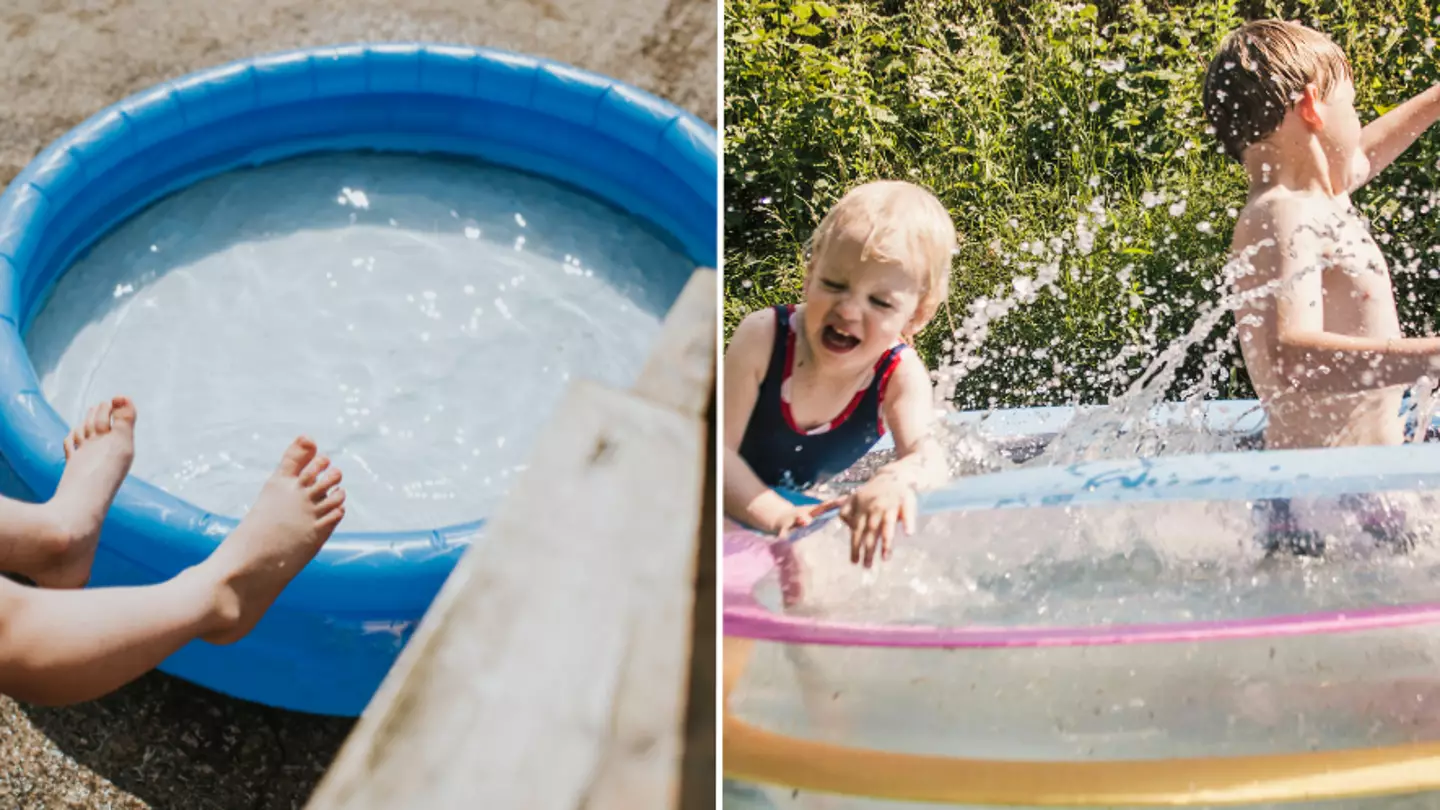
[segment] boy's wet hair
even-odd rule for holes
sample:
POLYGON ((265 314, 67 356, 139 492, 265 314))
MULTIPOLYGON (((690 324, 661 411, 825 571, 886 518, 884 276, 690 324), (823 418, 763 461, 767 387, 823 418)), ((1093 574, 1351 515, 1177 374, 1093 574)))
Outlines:
POLYGON ((1321 97, 1326 99, 1339 82, 1353 79, 1352 67, 1342 50, 1324 34, 1296 23, 1274 20, 1248 22, 1227 35, 1206 71, 1203 89, 1203 109, 1227 155, 1242 163, 1245 148, 1273 134, 1309 84, 1316 84, 1321 97))
POLYGON ((958 242, 955 226, 946 208, 935 195, 923 187, 904 181, 875 181, 852 188, 825 215, 807 244, 807 273, 813 270, 818 256, 822 256, 837 234, 865 234, 859 238, 861 261, 895 262, 922 273, 923 290, 910 333, 916 332, 932 319, 949 292, 949 273, 958 242))

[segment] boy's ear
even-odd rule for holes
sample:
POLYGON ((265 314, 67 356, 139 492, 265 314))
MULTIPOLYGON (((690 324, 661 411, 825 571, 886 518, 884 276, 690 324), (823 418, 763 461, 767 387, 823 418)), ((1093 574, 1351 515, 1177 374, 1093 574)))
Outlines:
POLYGON ((1302 118, 1312 129, 1319 130, 1324 129, 1324 122, 1319 108, 1322 103, 1318 86, 1313 83, 1307 84, 1295 108, 1302 118))

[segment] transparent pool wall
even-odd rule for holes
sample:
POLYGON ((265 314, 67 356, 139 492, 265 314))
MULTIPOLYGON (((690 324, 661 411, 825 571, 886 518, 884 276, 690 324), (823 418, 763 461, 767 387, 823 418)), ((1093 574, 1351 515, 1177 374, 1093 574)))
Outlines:
POLYGON ((1440 700, 1440 632, 1431 626, 1350 633, 1161 644, 952 650, 920 650, 756 643, 748 670, 735 685, 728 710, 734 717, 767 731, 849 747, 899 753, 995 760, 1072 761, 1256 755, 1375 747, 1435 740, 1440 722, 1427 710, 1440 700))
MULTIPOLYGON (((919 803, 827 794, 728 779, 723 784, 722 807, 726 810, 942 810, 994 810, 994 806, 919 803)), ((1432 810, 1440 800, 1440 796, 1431 792, 1401 796, 1355 798, 1300 802, 1226 805, 1193 805, 1193 810, 1432 810)), ((1056 804, 1046 807, 1007 805, 1010 810, 1056 810, 1056 804)), ((1144 810, 1138 806, 1102 805, 1103 810, 1144 810)))
MULTIPOLYGON (((955 482, 950 505, 933 502, 912 536, 898 537, 893 558, 863 572, 849 565, 845 529, 832 523, 785 547, 786 588, 778 565, 758 580, 752 593, 763 607, 798 619, 926 628, 1105 628, 1320 615, 1433 602, 1440 571, 1439 529, 1430 518, 1440 504, 1424 446, 1274 453, 1240 452, 1024 468, 1025 461, 1042 455, 1053 433, 1020 435, 1004 427, 1006 418, 1034 426, 1036 415, 1009 413, 982 443, 1016 470, 955 482), (1256 507, 1266 474, 1327 543, 1324 557, 1266 553, 1264 516, 1256 507), (1405 546, 1388 547, 1375 536, 1357 494, 1373 516, 1376 505, 1405 529, 1405 546), (1091 487, 1085 473, 1105 469, 1115 472, 1091 487), (1037 485, 1026 502, 1025 480, 1037 485)), ((1067 761, 1250 755, 1374 747, 1440 740, 1440 615, 1399 626, 1206 640, 1067 646, 920 649, 757 642, 726 706, 735 718, 767 731, 861 749, 968 758, 1067 761)), ((724 791, 726 808, 897 808, 931 806, 731 782, 724 791)), ((1414 808, 1435 806, 1435 795, 1253 805, 1279 808, 1414 808)), ((1217 439, 1238 449, 1251 443, 1254 433, 1244 430, 1217 439)))

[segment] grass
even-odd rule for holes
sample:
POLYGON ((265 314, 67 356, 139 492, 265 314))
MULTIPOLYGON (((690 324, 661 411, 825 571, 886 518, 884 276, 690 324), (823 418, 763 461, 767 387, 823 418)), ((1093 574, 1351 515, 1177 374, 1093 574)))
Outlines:
MULTIPOLYGON (((725 5, 725 319, 727 332, 753 309, 799 299, 803 243, 830 204, 856 183, 883 178, 907 179, 930 187, 950 209, 961 236, 949 300, 916 345, 931 368, 965 366, 952 398, 959 408, 1099 402, 1120 393, 1218 297, 1216 282, 1246 188, 1240 168, 1218 152, 1199 107, 1202 74, 1222 36, 1248 18, 1299 19, 1329 34, 1345 49, 1357 72, 1358 107, 1367 121, 1440 79, 1433 34, 1440 26, 1440 0, 1402 0, 1392 3, 1255 0, 1060 2, 1052 0, 887 0, 841 3, 728 0, 725 5)), ((1429 134, 1356 197, 1392 263, 1403 324, 1410 333, 1431 332, 1440 292, 1432 207, 1438 203, 1440 141, 1429 134)), ((1253 397, 1232 338, 1233 320, 1227 316, 1198 342, 1170 389, 1176 396, 1201 388, 1218 397, 1253 397)))

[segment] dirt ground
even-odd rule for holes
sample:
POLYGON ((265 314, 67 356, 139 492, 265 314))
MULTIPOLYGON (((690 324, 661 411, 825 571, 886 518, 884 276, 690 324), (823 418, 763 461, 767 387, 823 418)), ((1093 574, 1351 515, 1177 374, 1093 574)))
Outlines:
MULTIPOLYGON (((553 58, 623 80, 673 101, 715 126, 717 119, 717 7, 714 0, 591 0, 574 3, 543 0, 253 0, 243 3, 204 0, 6 0, 0 4, 0 184, 8 183, 44 146, 99 109, 158 82, 237 58, 289 48, 359 42, 418 40, 491 46, 553 58)), ((99 701, 64 709, 39 708, 0 698, 0 810, 176 808, 183 810, 301 808, 353 724, 350 720, 296 714, 229 699, 156 672, 99 701)))
POLYGON ((375 41, 427 41, 492 46, 556 59, 634 84, 686 108, 714 126, 717 120, 717 6, 714 0, 582 0, 577 3, 542 0, 253 0, 243 3, 200 0, 6 0, 0 4, 0 183, 7 183, 44 146, 99 109, 158 82, 230 60, 289 48, 375 41))

